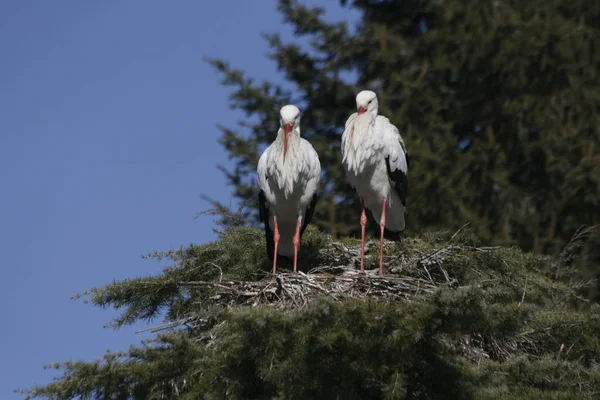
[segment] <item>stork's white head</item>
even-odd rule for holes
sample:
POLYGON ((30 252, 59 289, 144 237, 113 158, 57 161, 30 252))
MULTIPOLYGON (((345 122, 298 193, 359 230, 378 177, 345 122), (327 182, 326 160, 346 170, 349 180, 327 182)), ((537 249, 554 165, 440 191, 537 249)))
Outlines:
POLYGON ((295 129, 299 126, 300 118, 300 111, 296 106, 292 105, 285 105, 280 111, 280 124, 282 129, 292 131, 290 130, 295 129))
POLYGON ((372 112, 376 116, 378 112, 378 100, 376 94, 372 91, 366 90, 362 90, 356 97, 356 104, 359 116, 367 111, 372 112))
POLYGON ((293 130, 299 134, 300 112, 296 106, 292 105, 285 105, 280 111, 280 126, 283 131, 284 137, 284 160, 287 152, 288 136, 293 130))

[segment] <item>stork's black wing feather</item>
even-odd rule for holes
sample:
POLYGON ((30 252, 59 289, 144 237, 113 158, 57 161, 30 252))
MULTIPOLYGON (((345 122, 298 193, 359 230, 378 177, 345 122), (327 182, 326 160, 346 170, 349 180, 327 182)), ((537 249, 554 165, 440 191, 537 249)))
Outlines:
POLYGON ((269 224, 269 209, 267 205, 266 199, 263 191, 261 190, 258 195, 259 203, 259 218, 260 222, 264 222, 265 233, 266 239, 266 250, 269 258, 272 262, 274 255, 274 239, 273 237, 274 233, 269 224))
MULTIPOLYGON (((391 170, 389 156, 385 158, 388 177, 393 187, 396 192, 400 198, 404 206, 406 206, 406 200, 408 188, 408 182, 406 173, 399 169, 393 171, 391 170)), ((408 155, 404 154, 407 158, 407 165, 408 163, 408 155)))
POLYGON ((310 222, 314 213, 315 208, 318 197, 319 196, 315 193, 312 198, 310 203, 306 210, 303 220, 301 228, 300 235, 301 236, 310 222))

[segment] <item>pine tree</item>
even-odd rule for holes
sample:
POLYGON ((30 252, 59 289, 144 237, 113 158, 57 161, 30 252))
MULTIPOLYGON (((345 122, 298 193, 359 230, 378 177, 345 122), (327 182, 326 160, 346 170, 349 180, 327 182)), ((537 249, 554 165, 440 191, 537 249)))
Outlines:
POLYGON ((560 0, 516 2, 484 0, 475 6, 468 0, 342 1, 362 11, 362 18, 355 34, 344 23, 330 24, 323 21, 321 9, 305 7, 294 0, 281 0, 278 6, 286 22, 292 25, 297 36, 310 38, 310 48, 284 43, 277 34, 266 35, 273 59, 295 89, 291 92, 272 82, 257 83, 219 59, 211 62, 224 76, 224 83, 233 87, 231 106, 257 118, 258 123, 239 129, 223 128, 222 144, 236 162, 234 169, 226 174, 240 201, 248 202, 247 221, 255 219, 254 170, 261 150, 272 141, 277 130, 277 109, 290 101, 303 109, 303 134, 319 152, 324 171, 322 196, 314 219, 316 225, 335 236, 358 233, 358 198, 346 183, 341 169, 339 143, 345 120, 354 108, 354 96, 361 88, 375 88, 380 99, 380 113, 391 118, 405 138, 412 162, 409 174, 409 232, 456 228, 469 220, 486 243, 519 244, 523 249, 556 253, 580 226, 600 223, 600 152, 599 110, 600 98, 600 6, 597 2, 560 0))

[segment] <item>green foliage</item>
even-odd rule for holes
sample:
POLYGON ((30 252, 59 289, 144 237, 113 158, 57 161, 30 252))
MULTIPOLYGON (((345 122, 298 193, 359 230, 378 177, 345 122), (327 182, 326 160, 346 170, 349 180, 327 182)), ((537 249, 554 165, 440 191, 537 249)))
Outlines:
POLYGON ((202 354, 202 350, 192 341, 180 334, 173 333, 156 338, 141 347, 131 347, 127 353, 107 353, 102 360, 89 363, 68 361, 47 367, 63 371, 62 377, 56 379, 54 383, 34 389, 35 396, 50 399, 66 399, 83 398, 124 400, 129 399, 147 399, 151 400, 177 398, 181 389, 185 390, 189 372, 202 354))
MULTIPOLYGON (((236 227, 224 232, 216 242, 150 255, 174 261, 161 275, 119 282, 87 292, 89 301, 98 306, 116 306, 122 313, 115 322, 117 326, 142 319, 163 320, 156 338, 123 354, 110 353, 97 362, 69 362, 53 366, 63 372, 54 383, 29 390, 29 398, 66 399, 80 398, 115 399, 250 399, 342 398, 347 399, 496 399, 501 398, 536 399, 596 398, 600 393, 600 307, 578 297, 578 286, 553 280, 556 260, 510 248, 481 247, 471 231, 464 229, 454 236, 446 232, 431 233, 386 245, 386 268, 408 281, 430 276, 433 282, 439 282, 436 290, 400 300, 382 296, 358 300, 339 292, 337 300, 328 295, 310 300, 307 305, 288 308, 215 305, 216 289, 227 282, 264 282, 267 286, 275 280, 265 272, 269 266, 264 255, 264 233, 256 228, 236 227)), ((323 250, 302 260, 324 267, 348 261, 339 243, 310 226, 302 246, 323 250)), ((349 247, 356 239, 343 239, 349 247)))
POLYGON ((350 301, 339 304, 328 301, 320 301, 304 311, 285 315, 272 310, 250 310, 232 315, 228 322, 231 324, 217 349, 211 370, 215 374, 205 390, 217 390, 217 398, 225 397, 225 392, 236 398, 283 398, 287 399, 330 398, 359 399, 400 398, 421 393, 428 398, 469 398, 467 387, 470 374, 465 368, 466 362, 457 358, 436 333, 450 315, 440 315, 438 308, 429 302, 399 305, 350 301))
POLYGON ((222 60, 211 61, 223 77, 223 83, 232 87, 231 107, 245 112, 254 121, 237 128, 222 128, 221 143, 237 164, 227 175, 239 200, 251 202, 245 218, 252 220, 255 213, 254 172, 261 150, 274 139, 278 126, 278 108, 291 101, 301 106, 303 135, 315 146, 323 167, 323 193, 314 218, 315 224, 335 237, 359 233, 358 198, 345 182, 340 162, 339 142, 346 118, 355 110, 354 96, 362 88, 374 88, 380 97, 380 112, 397 125, 406 141, 411 159, 409 175, 409 232, 456 228, 469 220, 479 237, 488 244, 517 245, 524 249, 556 254, 581 225, 600 224, 600 171, 598 118, 600 98, 600 8, 596 1, 558 0, 518 2, 483 0, 476 7, 468 0, 342 1, 362 14, 355 32, 345 23, 326 23, 322 9, 306 7, 296 0, 279 0, 279 9, 284 20, 307 45, 284 43, 278 34, 266 34, 271 58, 293 88, 293 92, 274 82, 256 82, 222 60))

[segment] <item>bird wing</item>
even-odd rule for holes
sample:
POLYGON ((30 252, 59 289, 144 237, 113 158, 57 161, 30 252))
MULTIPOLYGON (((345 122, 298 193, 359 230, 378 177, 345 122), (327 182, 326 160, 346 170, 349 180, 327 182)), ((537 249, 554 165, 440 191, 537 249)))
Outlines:
POLYGON ((273 261, 274 251, 274 233, 269 224, 269 206, 265 194, 265 190, 269 190, 267 181, 268 179, 267 164, 268 154, 270 147, 264 151, 259 160, 257 170, 257 180, 260 190, 258 195, 259 205, 259 221, 264 223, 266 242, 266 248, 269 259, 273 261))
POLYGON ((257 169, 257 184, 261 190, 268 190, 269 187, 267 182, 268 178, 268 168, 267 163, 269 156, 270 151, 272 146, 268 146, 264 151, 260 157, 258 162, 257 169))
POLYGON ((356 119, 357 113, 354 113, 350 115, 345 124, 345 129, 342 135, 341 140, 341 146, 342 158, 345 159, 345 147, 346 141, 352 130, 354 121, 356 119))
POLYGON ((312 198, 310 203, 306 210, 303 220, 300 233, 301 236, 312 219, 318 198, 318 194, 316 193, 315 193, 312 198))
POLYGON ((400 134, 398 129, 394 125, 390 123, 388 119, 380 116, 378 119, 379 130, 382 132, 384 145, 384 156, 388 177, 394 189, 402 201, 403 205, 406 205, 406 200, 408 189, 408 183, 407 176, 409 160, 407 151, 403 139, 400 134))
POLYGON ((265 191, 261 190, 258 195, 259 203, 259 217, 261 222, 264 222, 265 235, 266 239, 266 248, 269 259, 273 261, 274 253, 274 234, 269 224, 269 208, 268 208, 264 192, 265 191))
POLYGON ((307 181, 306 185, 305 196, 310 196, 310 201, 305 211, 301 228, 301 236, 312 219, 318 197, 318 193, 321 171, 321 167, 318 154, 308 140, 302 139, 302 153, 304 157, 305 168, 307 181))

